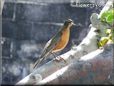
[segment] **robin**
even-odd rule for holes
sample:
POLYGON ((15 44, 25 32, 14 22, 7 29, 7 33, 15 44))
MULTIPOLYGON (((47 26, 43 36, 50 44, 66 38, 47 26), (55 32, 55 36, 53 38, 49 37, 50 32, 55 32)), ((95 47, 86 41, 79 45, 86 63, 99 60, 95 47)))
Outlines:
POLYGON ((72 25, 75 25, 71 19, 69 19, 65 21, 63 26, 61 28, 58 33, 53 36, 46 44, 40 57, 40 59, 38 59, 35 63, 33 67, 34 68, 48 56, 46 55, 52 54, 50 53, 55 53, 64 49, 68 43, 70 34, 70 29, 72 25))

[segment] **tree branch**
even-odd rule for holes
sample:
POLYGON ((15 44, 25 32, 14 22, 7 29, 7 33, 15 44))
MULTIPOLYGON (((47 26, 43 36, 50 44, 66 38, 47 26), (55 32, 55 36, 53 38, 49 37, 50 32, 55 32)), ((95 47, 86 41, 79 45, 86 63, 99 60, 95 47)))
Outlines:
POLYGON ((94 30, 96 29, 92 27, 90 31, 83 41, 76 47, 75 47, 66 53, 62 55, 59 56, 62 57, 66 60, 67 63, 65 63, 65 62, 61 60, 60 62, 55 61, 54 59, 51 61, 36 69, 30 74, 26 77, 17 83, 18 84, 34 84, 34 81, 36 81, 35 78, 36 80, 35 76, 36 78, 37 76, 37 82, 43 79, 49 75, 55 72, 63 67, 64 67, 69 64, 78 59, 82 56, 89 53, 90 52, 94 50, 98 49, 96 42, 97 40, 97 34, 94 30), (89 47, 91 48, 88 48, 89 47), (34 76, 34 79, 33 78, 34 76))
POLYGON ((67 66, 66 66, 52 74, 47 77, 41 81, 37 83, 36 84, 36 85, 41 84, 95 84, 93 83, 98 84, 109 84, 110 82, 109 76, 113 68, 113 47, 114 45, 109 45, 107 46, 103 49, 99 49, 92 52, 80 58, 79 61, 75 61, 74 63, 70 64, 67 66))
POLYGON ((2 12, 5 0, 0 0, 0 15, 2 15, 2 12))

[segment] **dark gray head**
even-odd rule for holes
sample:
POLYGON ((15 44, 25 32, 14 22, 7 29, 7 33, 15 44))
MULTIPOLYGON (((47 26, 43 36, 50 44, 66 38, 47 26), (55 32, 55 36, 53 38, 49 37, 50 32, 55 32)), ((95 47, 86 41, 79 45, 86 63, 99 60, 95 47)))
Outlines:
POLYGON ((64 22, 64 26, 71 27, 73 25, 75 25, 73 21, 74 20, 69 19, 64 22))

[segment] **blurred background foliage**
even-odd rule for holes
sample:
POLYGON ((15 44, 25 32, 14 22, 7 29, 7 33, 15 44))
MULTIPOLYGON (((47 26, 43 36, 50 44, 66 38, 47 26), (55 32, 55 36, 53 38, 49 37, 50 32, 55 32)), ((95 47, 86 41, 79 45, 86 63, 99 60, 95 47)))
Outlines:
POLYGON ((100 20, 101 22, 106 24, 109 25, 109 28, 103 28, 106 35, 105 36, 101 36, 99 43, 98 41, 98 46, 101 47, 105 46, 106 44, 110 42, 110 43, 114 43, 114 10, 112 7, 110 10, 106 11, 101 15, 100 20))

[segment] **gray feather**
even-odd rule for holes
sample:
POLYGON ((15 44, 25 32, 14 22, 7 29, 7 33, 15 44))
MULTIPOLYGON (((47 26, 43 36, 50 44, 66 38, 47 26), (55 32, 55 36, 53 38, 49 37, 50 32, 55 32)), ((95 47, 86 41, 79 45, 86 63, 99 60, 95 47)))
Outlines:
POLYGON ((35 63, 33 67, 34 68, 43 61, 46 57, 48 55, 52 52, 53 49, 56 45, 61 39, 61 37, 62 33, 60 32, 58 32, 53 38, 49 40, 46 44, 40 57, 40 59, 38 59, 35 63))

